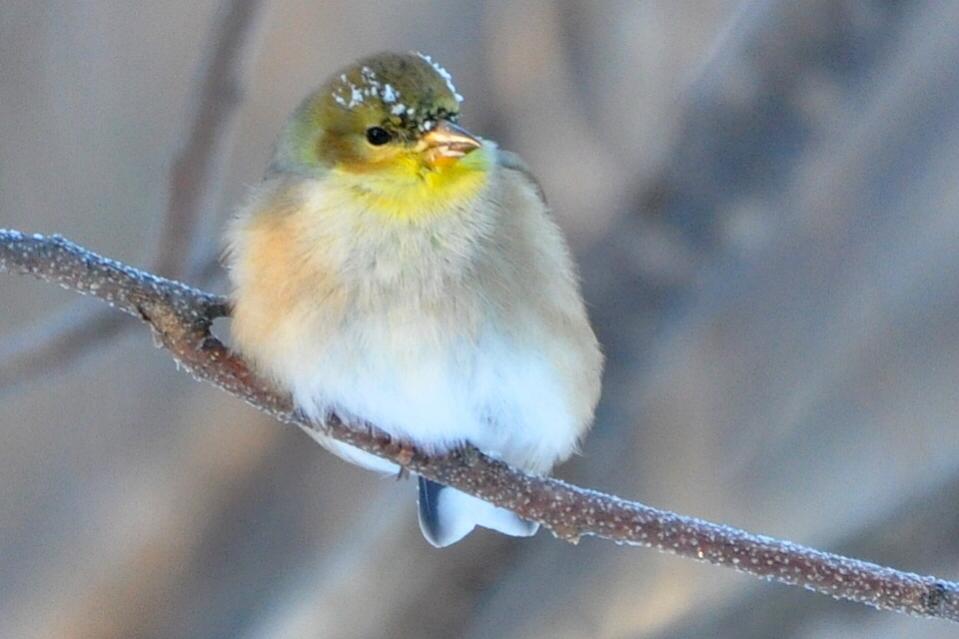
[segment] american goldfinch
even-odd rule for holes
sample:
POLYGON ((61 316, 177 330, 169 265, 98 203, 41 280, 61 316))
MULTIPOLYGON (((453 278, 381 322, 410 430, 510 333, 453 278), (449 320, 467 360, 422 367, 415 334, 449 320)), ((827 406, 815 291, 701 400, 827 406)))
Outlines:
MULTIPOLYGON (((228 265, 232 286, 234 343, 260 373, 291 393, 299 408, 318 422, 330 414, 364 420, 429 453, 440 453, 468 443, 490 455, 532 473, 543 474, 571 455, 591 423, 600 390, 602 357, 587 316, 569 250, 537 184, 522 160, 458 126, 461 99, 446 71, 426 55, 383 53, 360 61, 334 75, 298 107, 282 131, 266 176, 227 230, 228 265)), ((438 548, 456 542, 478 525, 516 536, 532 536, 538 527, 511 512, 423 478, 417 478, 420 526, 427 540, 438 548)), ((342 458, 372 469, 395 472, 395 465, 315 433, 319 442, 342 458)))

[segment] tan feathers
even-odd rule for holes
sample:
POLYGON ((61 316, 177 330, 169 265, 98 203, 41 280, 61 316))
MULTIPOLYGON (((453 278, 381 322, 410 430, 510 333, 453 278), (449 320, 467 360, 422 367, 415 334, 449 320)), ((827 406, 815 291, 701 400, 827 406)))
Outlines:
POLYGON ((568 250, 533 183, 520 171, 498 166, 491 170, 488 183, 477 199, 439 214, 403 221, 363 208, 331 174, 319 179, 280 177, 265 181, 230 229, 229 267, 234 286, 234 341, 267 374, 305 398, 315 395, 317 411, 329 407, 376 413, 360 415, 419 443, 439 450, 468 440, 530 470, 544 471, 570 454, 590 422, 599 393, 602 360, 582 302, 568 250), (421 423, 438 420, 419 431, 417 423, 403 423, 408 406, 380 407, 376 389, 357 389, 357 402, 336 375, 351 379, 377 378, 383 401, 438 406, 454 395, 468 414, 447 406, 434 415, 409 414, 421 423), (512 388, 496 390, 497 378, 512 388), (523 399, 525 384, 530 394, 548 393, 523 399), (443 397, 423 398, 434 390, 443 397))

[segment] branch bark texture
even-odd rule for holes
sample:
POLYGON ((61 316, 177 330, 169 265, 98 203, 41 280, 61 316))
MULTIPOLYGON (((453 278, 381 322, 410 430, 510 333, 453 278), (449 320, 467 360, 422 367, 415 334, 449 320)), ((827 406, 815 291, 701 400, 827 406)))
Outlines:
POLYGON ((296 410, 289 396, 257 378, 241 358, 229 351, 210 331, 213 320, 229 313, 227 300, 101 257, 57 236, 28 235, 16 231, 0 230, 0 270, 30 274, 70 290, 101 299, 120 311, 141 319, 150 326, 158 343, 198 380, 206 381, 242 399, 279 420, 307 430, 320 429, 339 440, 400 464, 406 469, 477 496, 542 524, 562 539, 575 543, 580 537, 590 535, 625 544, 645 546, 718 565, 727 566, 755 576, 892 611, 959 622, 959 583, 904 572, 658 509, 572 485, 556 479, 529 476, 470 448, 434 458, 390 437, 369 423, 345 423, 334 415, 323 425, 312 423, 296 410))

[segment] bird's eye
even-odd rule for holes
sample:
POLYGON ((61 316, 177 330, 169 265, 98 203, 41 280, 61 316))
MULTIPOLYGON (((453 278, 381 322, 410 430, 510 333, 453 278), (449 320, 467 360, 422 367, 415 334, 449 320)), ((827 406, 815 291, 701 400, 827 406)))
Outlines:
POLYGON ((381 127, 374 126, 367 129, 366 132, 366 138, 371 145, 378 146, 384 145, 389 142, 392 137, 388 131, 381 127))

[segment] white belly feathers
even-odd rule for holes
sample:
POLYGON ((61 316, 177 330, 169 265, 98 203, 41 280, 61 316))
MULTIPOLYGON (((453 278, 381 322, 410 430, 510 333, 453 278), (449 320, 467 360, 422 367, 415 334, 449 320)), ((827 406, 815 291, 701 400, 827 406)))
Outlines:
MULTIPOLYGON (((575 428, 552 368, 537 353, 523 350, 491 329, 484 331, 476 342, 463 337, 453 343, 438 341, 429 319, 420 317, 403 325, 383 322, 383 317, 372 321, 353 320, 317 352, 299 351, 295 361, 279 368, 302 371, 289 379, 296 403, 317 419, 330 410, 365 420, 398 437, 414 443, 431 452, 442 452, 469 442, 485 452, 532 471, 544 472, 575 446, 575 428)), ((394 465, 337 443, 332 449, 350 460, 374 469, 391 471, 394 465)))

